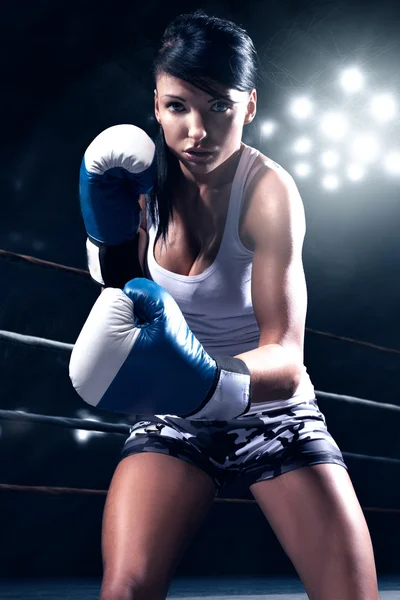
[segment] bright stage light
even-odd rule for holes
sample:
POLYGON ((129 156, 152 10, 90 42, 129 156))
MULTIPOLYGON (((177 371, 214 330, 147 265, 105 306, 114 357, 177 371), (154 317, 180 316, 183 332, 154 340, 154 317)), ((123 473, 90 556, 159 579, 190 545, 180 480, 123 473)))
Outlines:
POLYGON ((343 70, 340 77, 340 82, 344 90, 349 93, 353 93, 361 90, 364 86, 364 77, 358 68, 354 67, 343 70))
POLYGON ((347 118, 343 115, 339 113, 332 112, 324 115, 321 120, 320 126, 323 133, 328 137, 333 140, 339 140, 343 138, 348 129, 348 125, 347 118))
POLYGON ((265 121, 261 126, 261 132, 263 136, 267 137, 271 137, 275 132, 277 128, 277 124, 275 122, 271 121, 265 121))
MULTIPOLYGON (((105 435, 105 433, 103 432, 88 430, 74 430, 73 434, 75 439, 79 442, 85 442, 94 437, 99 436, 105 435)), ((93 422, 97 422, 101 423, 101 419, 93 416, 85 409, 81 409, 76 412, 78 417, 84 420, 93 422)))
POLYGON ((356 160, 362 162, 363 164, 372 162, 378 157, 379 149, 379 144, 377 140, 372 135, 368 134, 364 134, 355 137, 352 142, 350 147, 350 151, 356 160))
POLYGON ((323 178, 322 183, 325 188, 329 190, 334 190, 338 188, 339 186, 339 180, 337 176, 335 175, 328 175, 323 178))
POLYGON ((304 97, 300 97, 295 99, 291 102, 290 109, 291 112, 294 117, 299 119, 303 119, 307 118, 312 114, 313 110, 313 104, 308 98, 304 97))
POLYGON ((373 97, 371 101, 370 108, 372 116, 378 121, 382 123, 391 120, 395 117, 397 111, 396 102, 394 96, 386 93, 387 94, 380 94, 373 97))
POLYGON ((339 154, 337 152, 331 151, 324 151, 321 157, 321 162, 324 167, 329 168, 333 168, 337 166, 340 160, 339 154))
POLYGON ((384 161, 384 166, 388 173, 392 175, 400 175, 400 151, 393 151, 385 156, 384 161))
POLYGON ((297 175, 301 177, 306 177, 310 175, 311 171, 311 166, 307 163, 298 163, 294 166, 294 170, 297 175))
POLYGON ((296 140, 296 141, 293 145, 293 151, 298 154, 303 154, 307 153, 311 150, 312 146, 312 142, 309 138, 305 137, 303 137, 296 140))
POLYGON ((90 431, 84 430, 75 430, 74 432, 74 436, 77 441, 82 443, 87 441, 90 439, 91 433, 90 431))
POLYGON ((353 164, 352 164, 348 166, 347 170, 347 174, 348 178, 352 181, 358 181, 362 179, 365 175, 365 169, 361 166, 353 164))

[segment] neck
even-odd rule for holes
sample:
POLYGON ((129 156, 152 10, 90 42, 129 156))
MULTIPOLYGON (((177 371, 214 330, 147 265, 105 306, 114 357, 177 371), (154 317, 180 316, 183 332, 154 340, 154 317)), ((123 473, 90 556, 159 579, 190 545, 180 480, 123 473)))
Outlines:
POLYGON ((181 175, 179 184, 181 189, 187 194, 197 196, 212 190, 218 190, 231 183, 237 168, 244 145, 243 143, 240 143, 240 147, 236 150, 220 165, 210 172, 205 174, 198 174, 190 172, 181 164, 181 175))

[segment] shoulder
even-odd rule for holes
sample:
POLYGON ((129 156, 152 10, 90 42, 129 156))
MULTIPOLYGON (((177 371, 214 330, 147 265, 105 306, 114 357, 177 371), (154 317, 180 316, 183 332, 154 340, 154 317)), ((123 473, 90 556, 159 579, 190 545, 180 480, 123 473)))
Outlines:
POLYGON ((278 235, 290 236, 300 239, 302 244, 305 232, 305 218, 303 202, 296 184, 292 176, 280 165, 268 157, 260 153, 255 160, 250 173, 255 169, 256 173, 246 188, 244 199, 243 223, 246 233, 246 237, 252 240, 253 248, 264 240, 274 238, 278 235))
POLYGON ((251 178, 250 182, 246 187, 245 195, 246 199, 251 200, 254 196, 262 191, 268 191, 273 189, 277 192, 280 188, 282 191, 286 188, 297 188, 295 181, 288 171, 272 159, 266 156, 260 152, 256 158, 249 174, 251 178), (251 177, 252 172, 256 171, 255 175, 251 177))

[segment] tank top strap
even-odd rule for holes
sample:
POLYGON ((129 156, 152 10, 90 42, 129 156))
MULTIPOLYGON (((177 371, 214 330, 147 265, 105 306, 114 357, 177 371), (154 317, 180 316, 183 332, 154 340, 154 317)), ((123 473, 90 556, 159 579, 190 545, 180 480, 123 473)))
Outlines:
POLYGON ((222 245, 229 244, 229 239, 239 240, 239 225, 244 202, 245 190, 262 165, 261 164, 252 169, 253 164, 259 154, 258 150, 246 145, 239 163, 238 168, 233 181, 230 200, 222 245))

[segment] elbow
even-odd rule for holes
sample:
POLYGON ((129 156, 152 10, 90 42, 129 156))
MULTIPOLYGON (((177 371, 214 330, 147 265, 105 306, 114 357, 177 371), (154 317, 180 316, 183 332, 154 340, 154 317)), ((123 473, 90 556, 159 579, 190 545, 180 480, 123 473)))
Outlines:
POLYGON ((291 375, 288 379, 288 392, 289 394, 288 399, 294 396, 300 384, 303 374, 304 368, 303 364, 298 364, 296 363, 293 368, 291 375))
POLYGON ((284 379, 281 391, 280 398, 284 400, 288 400, 292 398, 296 393, 301 381, 304 368, 303 365, 293 364, 286 374, 286 378, 285 376, 284 379))

